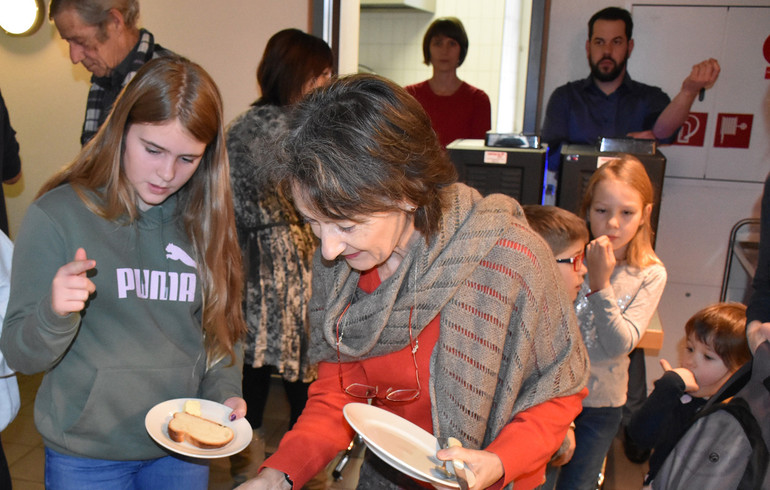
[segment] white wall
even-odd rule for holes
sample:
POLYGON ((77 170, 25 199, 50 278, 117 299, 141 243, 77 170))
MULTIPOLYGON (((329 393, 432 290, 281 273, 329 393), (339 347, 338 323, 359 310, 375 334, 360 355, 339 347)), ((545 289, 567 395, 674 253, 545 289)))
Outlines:
MULTIPOLYGON (((676 363, 684 332, 684 322, 699 309, 719 299, 730 229, 740 219, 759 216, 758 205, 762 190, 761 178, 734 182, 710 178, 684 178, 667 175, 664 183, 656 250, 668 269, 668 283, 659 308, 660 317, 665 333, 664 345, 659 355, 676 363)), ((569 81, 584 78, 589 74, 585 51, 588 20, 593 13, 607 6, 621 6, 633 12, 634 6, 647 5, 694 5, 769 6, 769 0, 714 1, 710 0, 662 0, 654 2, 609 2, 605 0, 551 0, 548 51, 544 84, 543 109, 553 89, 569 81)), ((669 42, 679 46, 687 40, 688 30, 655 32, 645 32, 635 29, 634 34, 637 52, 656 37, 666 36, 669 42)), ((635 79, 644 82, 654 77, 655 66, 639 66, 632 55, 628 70, 635 79)), ((696 153, 683 151, 678 147, 670 152, 678 161, 669 163, 668 168, 686 166, 696 153)), ((648 381, 653 382, 661 373, 657 356, 647 356, 648 381)), ((728 78, 741 76, 728 70, 722 72, 721 79, 725 85, 728 78)), ((660 50, 657 54, 663 58, 672 50, 660 50)), ((757 144, 767 140, 767 136, 758 135, 757 144)), ((728 56, 746 56, 741 51, 728 56)), ((728 167, 732 162, 728 160, 721 163, 728 167)), ((660 149, 666 155, 666 146, 660 149)), ((757 114, 763 110, 756 107, 757 114)))
POLYGON ((347 0, 341 3, 340 10, 340 26, 339 49, 337 62, 340 75, 350 74, 358 72, 359 47, 360 25, 360 0, 347 0))
MULTIPOLYGON (((13 38, 0 33, 0 85, 21 149, 23 180, 12 186, 4 186, 12 237, 18 228, 25 212, 40 185, 57 169, 72 159, 80 148, 79 140, 90 76, 82 66, 73 66, 69 60, 67 45, 59 37, 53 25, 47 21, 35 35, 24 38, 13 38)), ((151 31, 162 45, 201 64, 217 82, 223 95, 226 122, 242 111, 257 97, 255 71, 267 39, 278 30, 291 26, 307 31, 310 27, 310 0, 192 0, 179 1, 157 0, 141 0, 140 25, 151 31)))

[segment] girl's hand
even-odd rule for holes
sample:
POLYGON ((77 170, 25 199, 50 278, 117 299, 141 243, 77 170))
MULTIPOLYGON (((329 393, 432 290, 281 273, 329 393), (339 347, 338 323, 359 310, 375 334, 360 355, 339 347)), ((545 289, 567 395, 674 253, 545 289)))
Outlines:
POLYGON ((588 270, 589 284, 590 291, 598 291, 610 286, 610 278, 616 264, 616 261, 612 244, 607 235, 601 235, 587 244, 585 253, 586 259, 586 266, 588 270))
POLYGON ((503 464, 498 456, 491 452, 480 450, 475 450, 458 446, 439 450, 436 455, 439 460, 446 461, 454 459, 459 459, 463 461, 467 467, 474 473, 476 481, 474 485, 470 487, 470 490, 478 490, 487 488, 497 482, 504 474, 503 464))
POLYGON ((685 368, 677 368, 673 369, 668 361, 664 359, 660 359, 660 363, 664 371, 673 371, 681 377, 685 384, 685 392, 690 393, 697 392, 699 386, 695 378, 693 373, 689 370, 685 368))
POLYGON ((95 285, 87 276, 87 271, 94 268, 97 263, 93 260, 88 260, 84 248, 78 248, 73 261, 59 268, 52 282, 52 296, 51 305, 54 312, 58 315, 63 317, 71 313, 83 310, 86 302, 95 290, 95 285))
POLYGON ((226 400, 223 404, 233 410, 229 417, 231 421, 242 418, 246 415, 247 411, 247 405, 244 399, 239 397, 231 397, 226 400))

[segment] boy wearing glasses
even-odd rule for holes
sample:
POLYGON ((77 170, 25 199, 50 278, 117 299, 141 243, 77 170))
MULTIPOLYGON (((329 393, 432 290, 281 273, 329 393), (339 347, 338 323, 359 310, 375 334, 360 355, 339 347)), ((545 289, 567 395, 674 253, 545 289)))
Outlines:
POLYGON ((525 205, 523 208, 530 227, 540 235, 546 242, 554 255, 563 279, 563 283, 572 301, 576 299, 577 295, 581 288, 587 269, 583 262, 585 247, 589 240, 589 234, 584 220, 573 213, 564 209, 553 206, 531 205, 525 205))
MULTIPOLYGON (((564 209, 553 206, 533 205, 524 205, 523 208, 530 227, 542 237, 548 245, 556 259, 557 264, 570 299, 574 302, 582 286, 587 269, 583 261, 585 248, 589 240, 589 233, 584 220, 573 213, 564 209)), ((547 482, 555 482, 559 467, 569 462, 575 449, 574 424, 568 432, 561 447, 553 456, 546 471, 547 482)), ((543 489, 551 487, 547 483, 539 487, 543 489)))

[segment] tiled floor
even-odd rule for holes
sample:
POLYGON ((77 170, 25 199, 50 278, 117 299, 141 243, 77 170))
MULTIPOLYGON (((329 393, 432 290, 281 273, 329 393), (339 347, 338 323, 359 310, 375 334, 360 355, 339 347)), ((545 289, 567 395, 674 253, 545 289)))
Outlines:
POLYGON ((21 403, 19 413, 11 424, 4 430, 0 436, 5 454, 10 468, 14 490, 44 490, 43 472, 44 464, 44 452, 42 439, 35 428, 33 417, 33 406, 35 394, 42 379, 42 373, 34 376, 18 375, 21 403))
MULTIPOLYGON (((34 427, 33 414, 33 403, 35 394, 43 375, 27 376, 19 375, 19 383, 21 398, 21 408, 17 417, 1 435, 3 447, 10 466, 14 490, 44 490, 43 478, 44 456, 42 440, 34 427)), ((641 482, 646 469, 646 464, 638 465, 631 463, 624 457, 620 441, 616 440, 608 457, 607 477, 603 488, 607 490, 636 490, 641 488, 641 482)), ((266 452, 274 452, 287 426, 288 406, 280 380, 274 380, 269 398, 265 416, 266 440, 266 452)), ((330 476, 336 462, 331 463, 326 470, 326 480, 328 488, 338 490, 349 490, 356 487, 360 453, 346 466, 342 479, 333 482, 330 476)), ((229 490, 234 487, 229 472, 229 460, 224 458, 219 460, 212 460, 209 490, 229 490)))

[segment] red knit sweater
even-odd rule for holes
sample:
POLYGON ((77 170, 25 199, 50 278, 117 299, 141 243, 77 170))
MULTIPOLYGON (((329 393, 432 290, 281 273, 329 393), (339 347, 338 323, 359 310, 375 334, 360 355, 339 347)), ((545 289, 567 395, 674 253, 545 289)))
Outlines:
POLYGON ((464 138, 477 139, 484 139, 486 131, 491 130, 491 107, 489 98, 485 92, 464 82, 456 92, 448 96, 441 96, 434 93, 431 89, 427 81, 407 86, 406 90, 419 101, 430 117, 433 127, 439 138, 440 142, 444 147, 456 139, 464 138))

